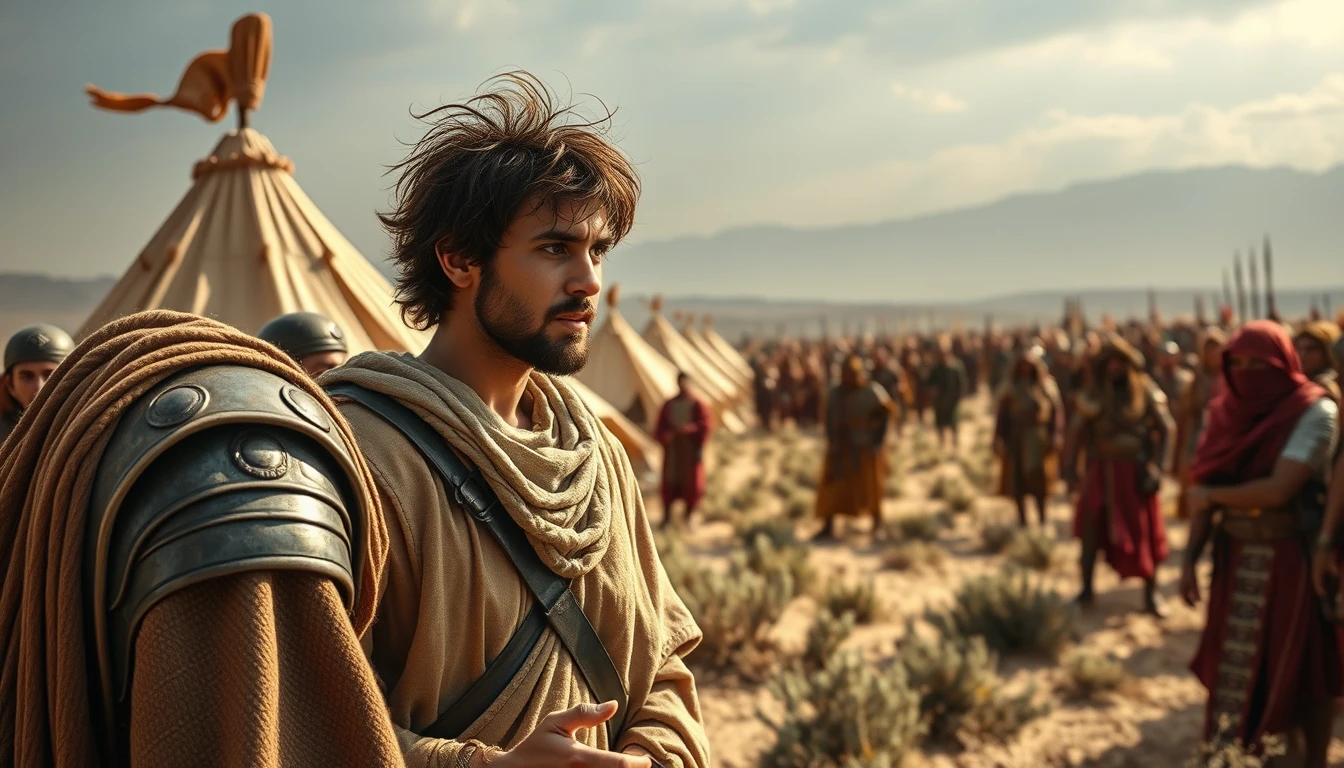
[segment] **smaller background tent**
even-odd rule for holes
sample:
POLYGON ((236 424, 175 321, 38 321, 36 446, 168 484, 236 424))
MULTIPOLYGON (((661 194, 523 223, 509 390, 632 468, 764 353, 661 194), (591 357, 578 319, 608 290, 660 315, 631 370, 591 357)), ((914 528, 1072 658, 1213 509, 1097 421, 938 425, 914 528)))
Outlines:
POLYGON ((588 364, 576 377, 624 415, 651 433, 663 404, 678 394, 678 368, 652 347, 626 320, 618 308, 619 288, 614 285, 607 294, 607 318, 591 339, 588 364))
POLYGON ((754 381, 754 372, 750 363, 742 353, 714 329, 711 317, 707 315, 702 318, 702 325, 701 332, 704 338, 717 350, 723 358, 743 373, 750 381, 754 381))
POLYGON ((740 433, 746 431, 746 425, 736 411, 740 399, 736 385, 725 377, 688 342, 661 313, 661 298, 655 298, 652 306, 653 314, 642 336, 648 344, 682 371, 688 374, 711 405, 720 426, 734 433, 740 433))

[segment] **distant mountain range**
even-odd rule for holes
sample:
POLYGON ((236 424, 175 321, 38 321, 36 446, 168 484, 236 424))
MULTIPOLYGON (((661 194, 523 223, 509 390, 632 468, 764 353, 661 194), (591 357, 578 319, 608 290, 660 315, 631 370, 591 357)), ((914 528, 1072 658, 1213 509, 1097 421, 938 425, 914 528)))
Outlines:
POLYGON ((628 294, 661 292, 670 296, 738 297, 785 296, 813 301, 918 304, 1064 291, 1079 287, 1202 286, 1201 290, 1218 289, 1235 250, 1259 249, 1266 234, 1272 237, 1277 285, 1301 287, 1344 283, 1344 166, 1319 174, 1290 170, 1225 167, 1151 173, 1073 186, 1057 192, 1020 195, 985 206, 898 221, 805 230, 771 226, 731 230, 708 237, 690 237, 622 246, 614 255, 609 275, 618 276, 628 294))
MULTIPOLYGON (((1280 307, 1287 316, 1302 316, 1313 303, 1344 303, 1344 167, 1317 174, 1288 170, 1229 167, 1153 173, 1078 185, 1060 191, 1017 196, 985 206, 898 221, 807 230, 771 226, 732 230, 717 235, 624 245, 616 251, 607 280, 622 283, 622 311, 639 328, 648 319, 647 296, 664 294, 666 311, 714 315, 720 332, 732 336, 747 331, 818 333, 827 316, 832 329, 945 327, 954 323, 980 328, 988 314, 1004 325, 1059 319, 1066 296, 1080 297, 1090 317, 1147 315, 1147 286, 1158 286, 1158 308, 1165 316, 1193 315, 1195 294, 1203 295, 1210 318, 1234 251, 1260 250, 1265 233, 1272 236, 1276 285, 1280 307)), ((115 281, 110 277, 69 280, 36 275, 0 274, 0 335, 40 319, 76 328, 115 281)))

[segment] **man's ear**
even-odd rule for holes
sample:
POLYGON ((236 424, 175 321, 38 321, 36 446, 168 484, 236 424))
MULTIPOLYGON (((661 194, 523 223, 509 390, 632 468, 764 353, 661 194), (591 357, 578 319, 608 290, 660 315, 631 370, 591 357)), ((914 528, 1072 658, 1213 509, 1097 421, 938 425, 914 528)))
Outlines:
POLYGON ((459 251, 452 250, 448 238, 443 238, 437 242, 435 246, 436 256, 443 272, 456 287, 462 289, 468 288, 476 279, 479 269, 479 265, 470 260, 466 255, 459 251))

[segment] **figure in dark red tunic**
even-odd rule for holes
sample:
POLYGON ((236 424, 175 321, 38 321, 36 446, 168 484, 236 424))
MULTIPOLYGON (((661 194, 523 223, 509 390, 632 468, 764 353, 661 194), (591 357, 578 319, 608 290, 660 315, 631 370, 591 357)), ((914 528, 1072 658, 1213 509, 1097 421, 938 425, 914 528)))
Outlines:
POLYGON ((1064 471, 1076 501, 1074 532, 1082 541, 1080 604, 1086 605, 1093 600, 1093 575, 1098 554, 1102 553, 1121 578, 1139 578, 1145 581, 1144 608, 1153 615, 1163 616, 1156 597, 1156 567, 1167 558, 1168 546, 1158 498, 1161 476, 1169 465, 1174 429, 1164 394, 1143 371, 1142 358, 1122 339, 1114 337, 1094 356, 1092 381, 1085 391, 1079 394, 1065 452, 1064 471), (1084 452, 1086 472, 1079 483, 1076 473, 1078 450, 1084 452))
POLYGON ((1224 356, 1224 391, 1211 403, 1206 430, 1190 470, 1195 484, 1187 493, 1192 517, 1190 543, 1182 566, 1181 593, 1191 606, 1201 599, 1194 567, 1207 540, 1213 539, 1213 576, 1209 591, 1208 619, 1191 669, 1209 691, 1205 725, 1206 737, 1258 746, 1263 736, 1300 728, 1306 737, 1305 765, 1325 768, 1336 699, 1344 692, 1340 627, 1328 620, 1314 594, 1310 573, 1313 550, 1325 554, 1333 544, 1328 535, 1318 540, 1326 481, 1338 430, 1338 407, 1323 388, 1307 379, 1288 333, 1276 323, 1259 321, 1248 324, 1229 341, 1224 356))
POLYGON ((703 452, 712 428, 710 411, 696 392, 687 375, 683 373, 678 376, 679 394, 663 405, 655 427, 655 437, 664 448, 661 494, 664 512, 663 526, 667 526, 672 519, 672 508, 676 501, 682 501, 686 509, 686 520, 689 524, 704 493, 706 481, 703 452))

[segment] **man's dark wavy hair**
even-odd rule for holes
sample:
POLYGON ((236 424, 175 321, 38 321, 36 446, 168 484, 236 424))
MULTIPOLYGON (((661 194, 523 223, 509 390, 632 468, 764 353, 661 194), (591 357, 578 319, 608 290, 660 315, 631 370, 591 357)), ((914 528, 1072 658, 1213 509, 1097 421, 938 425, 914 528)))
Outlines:
POLYGON ((585 212, 603 211, 613 242, 619 242, 632 228, 641 183, 631 161, 607 138, 614 112, 604 107, 599 119, 578 119, 573 105, 563 105, 537 77, 518 70, 490 79, 476 96, 463 103, 450 104, 414 116, 430 125, 426 133, 391 171, 401 173, 395 186, 395 208, 378 216, 393 240, 392 258, 397 265, 396 296, 405 323, 422 331, 437 325, 453 305, 454 288, 439 264, 438 253, 460 253, 474 263, 488 266, 511 222, 526 203, 554 207, 568 203, 585 212))

